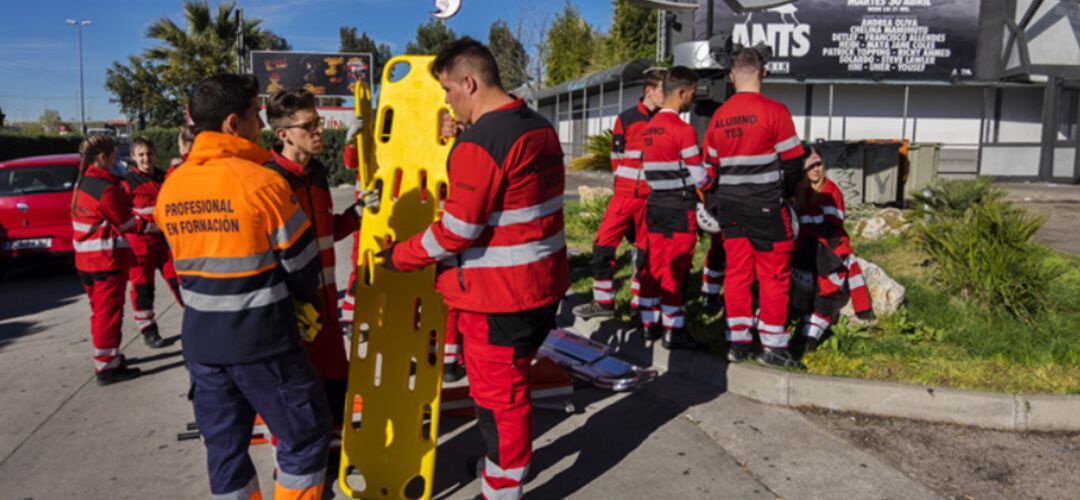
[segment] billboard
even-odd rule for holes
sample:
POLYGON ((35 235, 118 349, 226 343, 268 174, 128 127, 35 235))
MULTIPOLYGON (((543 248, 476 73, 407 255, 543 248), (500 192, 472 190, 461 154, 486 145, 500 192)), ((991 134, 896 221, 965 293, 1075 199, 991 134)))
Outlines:
POLYGON ((303 87, 317 96, 340 97, 353 97, 353 82, 362 81, 372 87, 372 55, 368 53, 331 53, 252 51, 250 64, 252 74, 258 78, 260 85, 260 94, 268 95, 284 89, 303 87))
POLYGON ((709 35, 730 35, 734 42, 749 46, 764 43, 772 47, 774 58, 768 63, 771 75, 799 78, 924 80, 973 77, 979 24, 980 0, 804 0, 766 10, 736 14, 721 0, 698 0, 700 8, 695 12, 695 39, 708 41, 709 35), (707 10, 712 3, 712 16, 707 10), (710 18, 712 22, 711 32, 708 25, 710 18))

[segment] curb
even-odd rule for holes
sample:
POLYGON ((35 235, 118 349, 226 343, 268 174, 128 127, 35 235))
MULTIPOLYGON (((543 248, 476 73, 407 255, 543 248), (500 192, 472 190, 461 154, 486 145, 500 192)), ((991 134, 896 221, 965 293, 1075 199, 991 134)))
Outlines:
POLYGON ((834 377, 785 371, 748 364, 731 364, 717 356, 701 352, 683 351, 670 352, 656 344, 643 358, 634 346, 616 346, 618 351, 637 361, 650 362, 655 368, 720 388, 724 391, 767 404, 791 407, 811 406, 825 409, 948 423, 990 429, 1016 431, 1080 431, 1080 395, 1010 394, 915 385, 902 383, 834 377))

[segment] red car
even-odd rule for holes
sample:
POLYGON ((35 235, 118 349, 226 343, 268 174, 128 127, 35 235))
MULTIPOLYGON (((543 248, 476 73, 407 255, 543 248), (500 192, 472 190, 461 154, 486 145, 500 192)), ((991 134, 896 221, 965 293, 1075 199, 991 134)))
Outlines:
POLYGON ((53 155, 30 157, 0 162, 0 259, 39 255, 69 257, 73 254, 70 208, 74 186, 77 178, 80 159, 78 154, 53 155))

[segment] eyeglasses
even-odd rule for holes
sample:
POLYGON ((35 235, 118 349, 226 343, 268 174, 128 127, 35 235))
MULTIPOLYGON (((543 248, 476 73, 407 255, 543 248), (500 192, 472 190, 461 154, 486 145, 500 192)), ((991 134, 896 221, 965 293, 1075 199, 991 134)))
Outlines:
POLYGON ((310 133, 314 133, 315 132, 323 127, 324 122, 322 117, 318 117, 314 119, 307 122, 296 124, 278 127, 282 129, 301 128, 310 133))

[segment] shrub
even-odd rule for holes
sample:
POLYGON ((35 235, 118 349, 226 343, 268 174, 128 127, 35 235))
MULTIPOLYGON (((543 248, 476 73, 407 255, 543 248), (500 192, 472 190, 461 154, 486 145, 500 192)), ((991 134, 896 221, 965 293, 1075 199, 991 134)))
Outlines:
POLYGON ((585 170, 604 171, 611 171, 610 154, 612 142, 612 130, 605 130, 600 134, 588 137, 585 149, 587 154, 571 161, 570 170, 575 171, 585 170))
MULTIPOLYGON (((939 205, 936 214, 919 222, 917 229, 923 249, 936 263, 934 280, 989 310, 1000 309, 1030 324, 1036 314, 1045 309, 1049 291, 1057 272, 1057 267, 1049 262, 1045 248, 1032 242, 1032 238, 1046 218, 1031 214, 1002 199, 995 189, 981 191, 980 202, 968 206, 960 215, 954 215, 958 207, 945 204, 939 205)), ((974 191, 965 189, 964 196, 970 195, 974 191)))
POLYGON ((932 185, 913 195, 912 209, 915 217, 920 219, 937 218, 954 218, 961 217, 969 207, 992 201, 1002 200, 1005 196, 1005 191, 992 186, 993 179, 988 177, 980 177, 973 180, 951 180, 939 179, 932 185))
POLYGON ((83 136, 73 135, 62 136, 54 135, 28 135, 0 133, 0 161, 3 161, 31 156, 72 153, 78 152, 78 148, 83 136))

